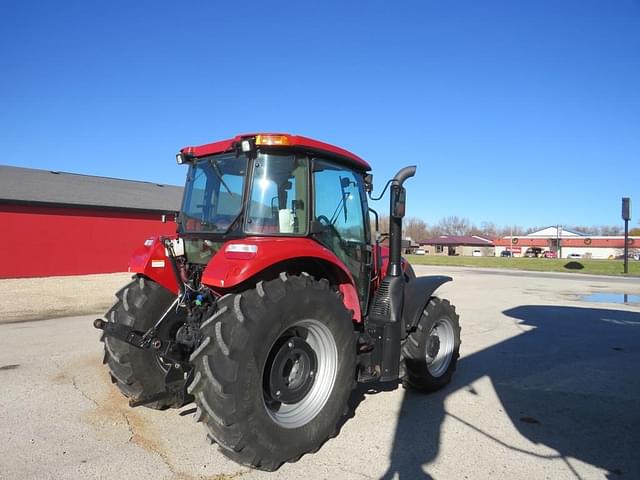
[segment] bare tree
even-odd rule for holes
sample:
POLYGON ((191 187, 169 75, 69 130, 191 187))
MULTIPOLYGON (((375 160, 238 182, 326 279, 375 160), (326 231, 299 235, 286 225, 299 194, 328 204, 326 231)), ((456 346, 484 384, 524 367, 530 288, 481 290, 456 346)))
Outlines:
POLYGON ((516 225, 512 225, 510 226, 506 226, 502 227, 498 230, 499 236, 503 237, 512 235, 515 236, 520 236, 525 235, 525 230, 523 227, 516 225))
POLYGON ((622 227, 614 225, 604 225, 606 226, 601 226, 599 229, 599 234, 602 235, 607 236, 622 235, 624 231, 622 227))
POLYGON ((467 230, 468 231, 464 234, 467 235, 483 236, 487 236, 489 235, 485 233, 481 227, 477 227, 475 224, 471 224, 467 230))
POLYGON ((450 216, 441 219, 438 223, 435 229, 439 235, 446 235, 459 236, 466 235, 469 233, 471 225, 469 219, 456 216, 450 216))
POLYGON ((422 220, 418 218, 414 217, 410 217, 405 220, 404 225, 404 236, 409 237, 413 240, 417 242, 428 238, 428 227, 426 223, 422 220))
MULTIPOLYGON (((467 217, 449 216, 441 219, 432 228, 420 218, 414 217, 409 217, 404 220, 403 225, 404 236, 409 237, 415 241, 419 241, 441 235, 459 236, 474 235, 489 237, 522 236, 546 228, 546 226, 523 227, 518 225, 497 226, 493 221, 482 221, 479 227, 472 223, 467 217)), ((623 235, 623 227, 616 225, 606 225, 596 226, 577 225, 567 228, 585 235, 601 235, 606 236, 623 235)), ((389 215, 380 215, 379 222, 379 232, 384 233, 389 233, 389 215)), ((640 235, 640 228, 633 228, 631 235, 640 235)), ((373 216, 371 222, 372 232, 374 229, 373 216)))
MULTIPOLYGON (((409 237, 416 242, 428 238, 431 234, 426 223, 423 220, 416 217, 409 217, 403 220, 403 237, 409 237)), ((379 233, 389 233, 389 228, 390 220, 388 215, 379 215, 379 233)), ((371 231, 375 233, 375 220, 372 215, 370 218, 371 231)))
MULTIPOLYGON (((389 231, 389 216, 387 215, 380 215, 379 218, 379 225, 378 225, 380 234, 381 233, 388 233, 389 231)), ((373 215, 370 216, 370 220, 371 232, 375 232, 376 229, 375 222, 373 215)))
POLYGON ((523 234, 529 234, 538 231, 542 230, 548 227, 547 225, 543 226, 535 226, 524 229, 523 234))
POLYGON ((571 226, 571 230, 588 235, 593 235, 597 234, 598 227, 592 227, 581 225, 571 226))
POLYGON ((498 228, 495 223, 486 221, 483 221, 480 226, 479 233, 480 231, 480 235, 483 235, 491 237, 496 237, 499 235, 498 232, 498 228))

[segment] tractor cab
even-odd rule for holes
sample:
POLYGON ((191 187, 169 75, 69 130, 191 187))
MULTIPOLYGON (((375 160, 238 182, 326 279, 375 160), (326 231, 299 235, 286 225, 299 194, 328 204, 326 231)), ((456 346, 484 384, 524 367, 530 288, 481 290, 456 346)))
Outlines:
POLYGON ((179 217, 179 236, 184 239, 186 255, 189 262, 206 264, 225 240, 252 237, 308 237, 318 242, 332 252, 347 268, 355 281, 360 299, 367 300, 371 273, 371 239, 365 182, 369 165, 353 154, 301 137, 280 134, 239 137, 225 145, 215 144, 209 148, 185 148, 177 156, 179 163, 188 163, 189 167, 181 211, 179 217))

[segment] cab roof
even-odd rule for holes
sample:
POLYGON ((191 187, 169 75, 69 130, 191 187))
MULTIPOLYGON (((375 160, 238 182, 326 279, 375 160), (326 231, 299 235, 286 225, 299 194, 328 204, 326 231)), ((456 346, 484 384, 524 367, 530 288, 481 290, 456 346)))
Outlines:
POLYGON ((239 142, 248 139, 254 138, 258 147, 265 146, 280 148, 290 148, 302 150, 314 153, 324 153, 357 170, 366 171, 372 170, 370 166, 366 161, 354 154, 342 148, 303 136, 287 134, 288 133, 253 133, 238 135, 230 139, 197 146, 191 146, 185 147, 179 151, 184 154, 195 158, 232 151, 235 149, 239 142))

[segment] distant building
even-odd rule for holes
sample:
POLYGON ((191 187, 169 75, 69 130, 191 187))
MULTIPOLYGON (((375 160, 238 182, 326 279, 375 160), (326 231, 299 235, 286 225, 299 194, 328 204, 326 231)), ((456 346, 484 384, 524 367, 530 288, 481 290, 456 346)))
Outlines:
POLYGON ((2 255, 0 265, 0 278, 25 277, 120 272, 126 272, 132 252, 152 235, 169 235, 175 233, 174 215, 180 208, 183 188, 152 183, 8 166, 0 166, 0 224, 3 235, 2 255))
POLYGON ((401 246, 403 254, 414 254, 416 250, 420 247, 419 243, 414 241, 411 237, 406 237, 401 241, 401 246))
MULTIPOLYGON (((503 250, 512 251, 514 256, 524 256, 528 248, 536 248, 555 253, 560 258, 583 258, 604 259, 620 257, 624 252, 624 236, 592 236, 562 228, 551 226, 523 236, 507 236, 495 241, 496 255, 500 255, 503 250)), ((629 237, 629 251, 633 254, 640 253, 640 237, 629 237)))
POLYGON ((495 250, 493 240, 479 236, 455 236, 443 235, 441 236, 423 240, 418 242, 424 251, 424 255, 451 256, 495 256, 495 250))

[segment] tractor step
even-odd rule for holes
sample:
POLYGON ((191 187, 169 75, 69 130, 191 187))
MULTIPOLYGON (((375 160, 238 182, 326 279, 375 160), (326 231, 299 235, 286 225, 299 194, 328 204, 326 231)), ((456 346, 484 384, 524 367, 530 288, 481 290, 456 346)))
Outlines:
POLYGON ((357 381, 360 383, 367 383, 374 382, 379 380, 381 375, 381 369, 380 365, 360 365, 358 372, 358 376, 357 381))

